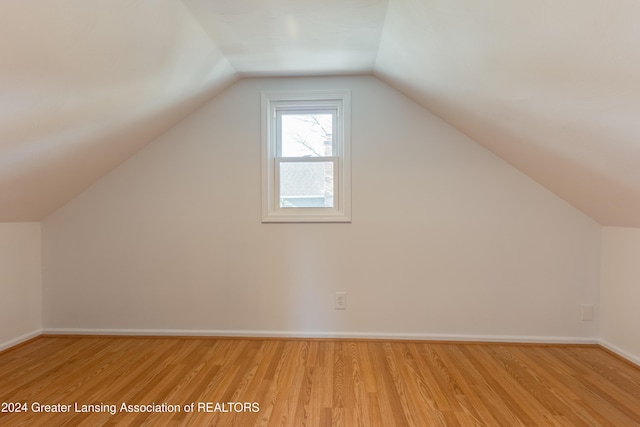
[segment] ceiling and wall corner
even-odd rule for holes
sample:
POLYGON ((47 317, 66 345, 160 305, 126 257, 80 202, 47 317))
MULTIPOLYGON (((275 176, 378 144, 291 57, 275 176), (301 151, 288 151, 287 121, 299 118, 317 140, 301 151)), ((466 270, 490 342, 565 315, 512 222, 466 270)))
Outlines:
POLYGON ((118 0, 69 0, 45 3, 33 0, 8 0, 0 3, 0 62, 0 222, 41 220, 237 79, 244 76, 270 76, 372 74, 385 81, 604 225, 640 227, 640 79, 640 3, 631 0, 530 2, 451 0, 310 0, 298 3, 287 0, 118 0))

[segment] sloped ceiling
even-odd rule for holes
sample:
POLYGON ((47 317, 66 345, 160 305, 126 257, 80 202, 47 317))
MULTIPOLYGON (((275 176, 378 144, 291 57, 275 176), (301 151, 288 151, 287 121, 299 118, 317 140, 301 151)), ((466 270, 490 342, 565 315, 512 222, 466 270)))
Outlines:
POLYGON ((526 2, 507 0, 208 0, 59 0, 47 2, 32 0, 0 1, 0 192, 0 221, 41 220, 237 78, 254 75, 275 76, 349 74, 374 74, 400 90, 602 224, 640 227, 640 3, 634 0, 566 0, 526 2))
POLYGON ((390 0, 375 70, 378 75, 596 220, 603 225, 640 227, 640 2, 629 0, 557 0, 553 1, 469 0, 390 0))
POLYGON ((0 4, 0 188, 0 221, 38 221, 69 200, 194 109, 219 89, 235 78, 235 70, 181 3, 171 0, 2 0, 0 4))

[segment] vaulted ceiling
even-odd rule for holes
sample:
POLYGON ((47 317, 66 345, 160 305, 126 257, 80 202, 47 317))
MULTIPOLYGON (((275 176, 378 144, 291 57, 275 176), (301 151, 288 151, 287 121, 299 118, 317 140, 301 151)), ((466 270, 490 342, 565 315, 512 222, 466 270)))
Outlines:
POLYGON ((640 3, 635 0, 564 0, 525 2, 506 0, 137 0, 5 0, 0 3, 0 209, 0 222, 41 220, 234 81, 245 76, 275 76, 357 74, 376 75, 604 225, 640 227, 640 3))

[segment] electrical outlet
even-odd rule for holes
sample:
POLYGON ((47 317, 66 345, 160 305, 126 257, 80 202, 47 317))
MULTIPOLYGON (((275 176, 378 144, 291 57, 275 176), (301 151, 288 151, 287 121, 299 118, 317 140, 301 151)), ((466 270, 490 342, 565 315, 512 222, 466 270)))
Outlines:
POLYGON ((336 292, 335 295, 335 309, 338 310, 346 310, 346 292, 336 292))
POLYGON ((591 304, 583 304, 581 307, 581 313, 582 321, 592 321, 594 316, 594 306, 591 304))

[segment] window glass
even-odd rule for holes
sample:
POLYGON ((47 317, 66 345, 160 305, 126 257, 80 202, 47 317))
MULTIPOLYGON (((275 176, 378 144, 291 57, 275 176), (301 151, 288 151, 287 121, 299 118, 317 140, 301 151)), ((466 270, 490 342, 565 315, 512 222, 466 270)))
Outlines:
POLYGON ((280 162, 280 207, 283 208, 330 208, 334 207, 334 174, 332 161, 324 161, 306 162, 280 162))
POLYGON ((299 114, 281 113, 281 151, 280 155, 283 157, 312 157, 333 156, 333 114, 329 113, 307 114, 299 114))

